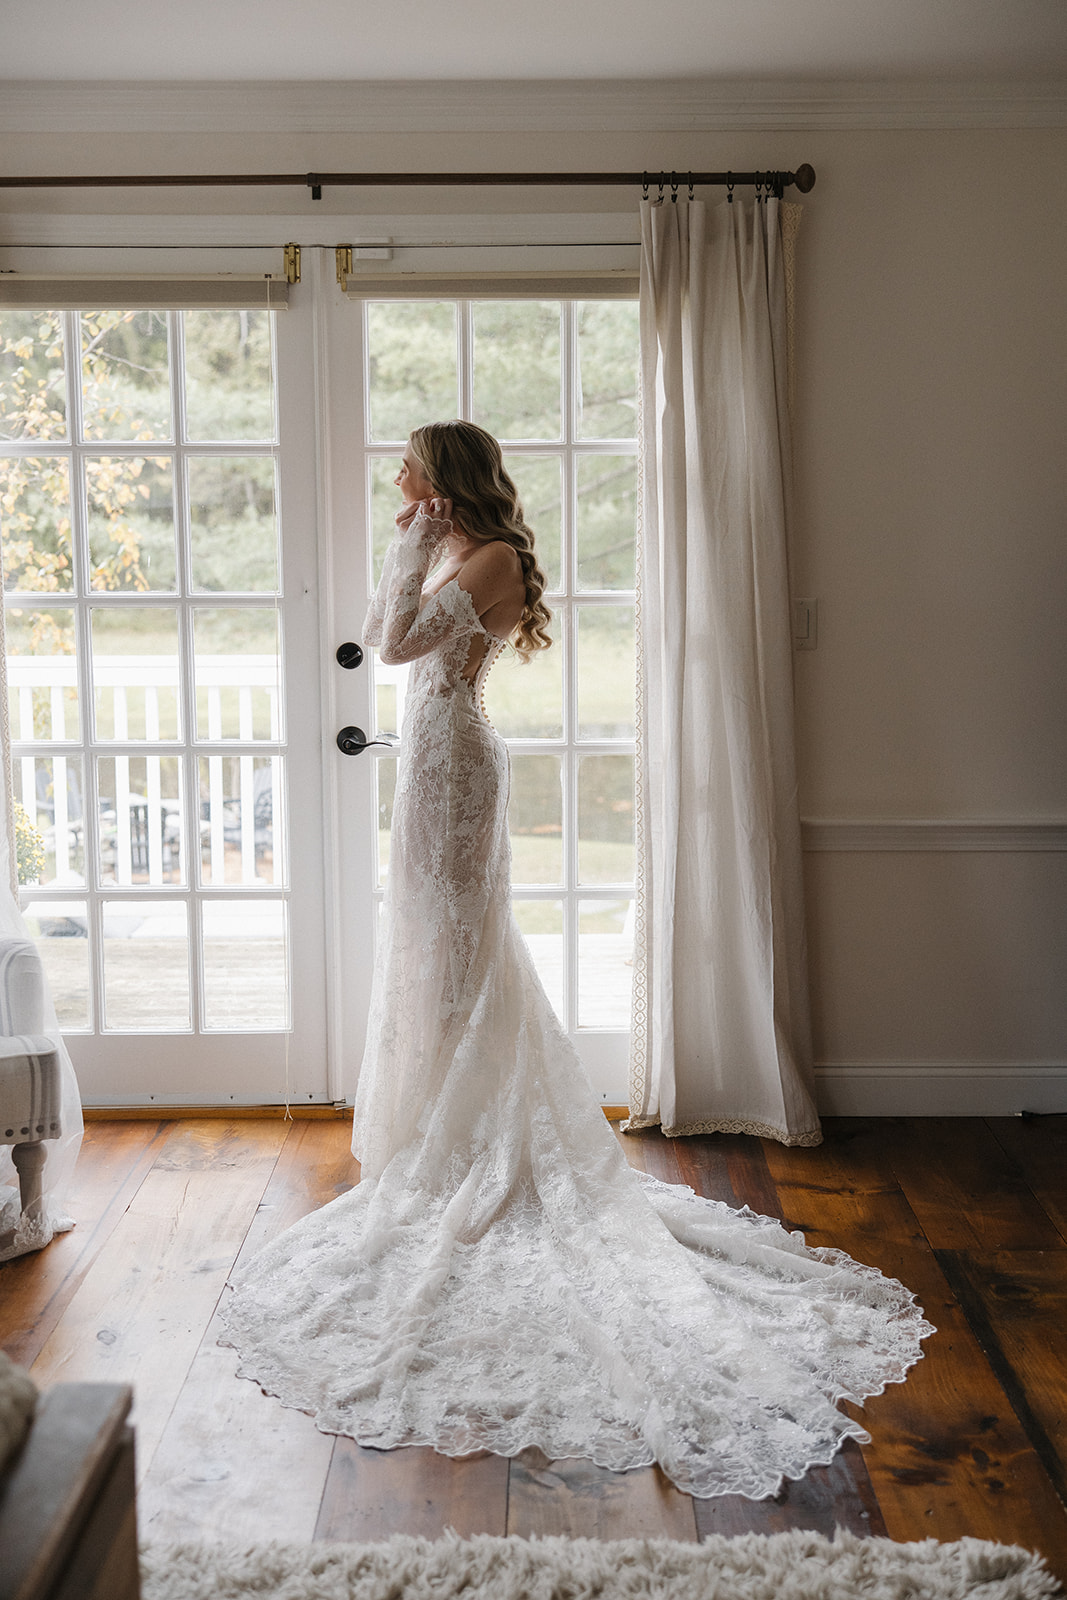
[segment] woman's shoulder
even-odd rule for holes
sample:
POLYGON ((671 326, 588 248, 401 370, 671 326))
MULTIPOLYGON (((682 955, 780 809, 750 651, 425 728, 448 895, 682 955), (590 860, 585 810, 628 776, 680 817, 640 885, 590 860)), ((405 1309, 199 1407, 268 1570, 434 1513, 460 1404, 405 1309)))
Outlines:
POLYGON ((525 601, 525 581, 520 557, 514 547, 502 540, 493 540, 479 545, 462 565, 457 576, 458 585, 470 594, 477 613, 490 630, 506 634, 521 614, 525 601), (502 615, 507 626, 493 626, 500 623, 502 615))
POLYGON ((479 543, 464 561, 460 570, 500 579, 522 575, 522 563, 518 552, 513 545, 504 540, 492 540, 479 543))

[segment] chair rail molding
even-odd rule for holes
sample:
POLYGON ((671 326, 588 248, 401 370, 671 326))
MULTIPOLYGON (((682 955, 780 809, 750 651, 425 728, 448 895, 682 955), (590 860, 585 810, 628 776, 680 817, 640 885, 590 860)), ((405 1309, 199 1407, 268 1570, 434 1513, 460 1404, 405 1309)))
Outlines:
POLYGON ((1019 851, 1053 853, 1067 851, 1067 821, 1014 819, 982 820, 904 818, 898 819, 832 819, 806 818, 802 820, 802 845, 807 852, 948 852, 952 851, 1003 852, 1019 851))

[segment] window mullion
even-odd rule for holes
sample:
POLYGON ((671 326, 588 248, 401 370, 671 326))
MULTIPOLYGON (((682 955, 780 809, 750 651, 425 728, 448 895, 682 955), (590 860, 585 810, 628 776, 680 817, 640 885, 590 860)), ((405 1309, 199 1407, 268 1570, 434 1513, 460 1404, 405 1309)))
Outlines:
POLYGON ((196 717, 194 613, 192 603, 191 544, 191 513, 188 484, 188 432, 184 378, 184 315, 179 310, 169 313, 170 386, 174 445, 173 484, 175 531, 178 555, 176 566, 176 601, 178 616, 179 739, 178 758, 181 775, 180 789, 184 832, 186 887, 173 893, 188 903, 187 944, 189 987, 190 1025, 194 1035, 205 1030, 202 914, 199 895, 201 867, 199 816, 199 772, 196 717))
POLYGON ((88 531, 88 495, 86 461, 87 444, 84 440, 80 350, 80 314, 73 312, 64 313, 64 330, 67 348, 66 360, 68 395, 68 425, 70 445, 69 485, 71 500, 71 537, 73 572, 73 595, 79 598, 89 594, 91 573, 88 531))
POLYGON ((561 582, 563 589, 559 611, 559 646, 563 651, 563 730, 565 749, 561 771, 564 827, 563 896, 564 930, 564 975, 565 1026, 573 1034, 578 1024, 578 920, 576 895, 578 842, 577 773, 575 749, 575 642, 573 609, 575 545, 575 477, 574 446, 577 424, 576 385, 575 373, 577 307, 575 301, 565 301, 561 307, 562 453, 561 582))
POLYGON ((565 301, 562 307, 561 346, 562 368, 562 438, 565 446, 573 445, 577 432, 578 405, 577 382, 577 302, 565 301))
MULTIPOLYGON (((578 846, 577 762, 575 743, 577 725, 576 620, 572 598, 575 530, 573 433, 568 420, 568 441, 564 447, 564 489, 561 564, 563 582, 566 593, 561 602, 559 618, 559 646, 563 652, 562 673, 564 757, 562 766, 564 833, 564 987, 567 1029, 576 1032, 578 1021, 578 952, 577 868, 578 846)), ((570 392, 572 374, 568 371, 567 388, 570 392)))
POLYGON ((168 314, 168 345, 170 365, 170 382, 173 441, 176 446, 184 446, 188 441, 183 377, 184 367, 184 333, 183 312, 171 310, 168 314))
MULTIPOLYGON (((466 420, 474 420, 474 333, 472 304, 470 300, 462 300, 457 303, 458 372, 459 382, 459 416, 466 420)), ((432 420, 448 420, 444 419, 427 419, 432 420)))
POLYGON ((79 740, 83 777, 82 808, 84 879, 89 966, 88 1031, 102 1029, 104 1021, 104 964, 99 825, 100 808, 95 750, 95 705, 92 691, 90 614, 88 604, 91 593, 86 457, 89 447, 84 435, 80 312, 63 312, 67 398, 73 580, 71 602, 73 609, 77 687, 79 702, 79 740))

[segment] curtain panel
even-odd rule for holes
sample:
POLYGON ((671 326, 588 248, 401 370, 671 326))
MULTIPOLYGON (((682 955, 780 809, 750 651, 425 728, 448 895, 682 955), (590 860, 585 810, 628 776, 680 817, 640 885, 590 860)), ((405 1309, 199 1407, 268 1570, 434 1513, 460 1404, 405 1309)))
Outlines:
POLYGON ((642 205, 641 330, 642 477, 638 625, 638 881, 629 1129, 659 1124, 668 1135, 725 1131, 750 1133, 801 1146, 820 1142, 811 1059, 792 701, 792 651, 787 556, 791 477, 788 344, 793 283, 782 239, 795 237, 799 207, 738 200, 716 204, 673 202, 642 205))

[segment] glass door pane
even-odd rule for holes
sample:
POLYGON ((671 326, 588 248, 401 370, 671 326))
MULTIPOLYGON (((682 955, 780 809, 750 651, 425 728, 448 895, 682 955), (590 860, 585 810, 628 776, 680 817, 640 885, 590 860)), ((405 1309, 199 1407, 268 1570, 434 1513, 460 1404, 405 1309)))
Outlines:
POLYGON ((310 314, 286 328, 287 394, 281 393, 277 317, 264 311, 0 312, 0 459, 9 687, 16 793, 26 845, 19 863, 24 909, 46 965, 87 1099, 105 1103, 255 1101, 326 1097, 321 798, 318 786, 317 636, 304 602, 315 561, 314 530, 300 514, 283 549, 287 491, 305 500, 314 474, 313 415, 299 389, 312 385, 310 314), (291 1070, 289 1033, 301 1035, 300 1069, 291 1070), (291 698, 302 705, 291 734, 285 709, 291 698), (291 606, 302 606, 299 627, 286 629, 291 606))
MULTIPOLYGON (((510 650, 497 661, 484 687, 486 713, 510 746, 512 770, 510 809, 515 914, 550 997, 574 1038, 606 1103, 625 1101, 633 938, 634 628, 638 310, 633 302, 519 300, 368 303, 363 312, 364 389, 371 399, 363 441, 364 493, 374 545, 367 581, 377 582, 398 499, 392 482, 408 431, 423 422, 465 415, 500 438, 546 573, 554 646, 523 666, 510 650), (426 350, 425 373, 415 356, 426 350)), ((394 734, 401 728, 406 669, 375 664, 377 730, 394 734)), ((384 883, 396 757, 371 753, 377 772, 376 883, 384 883)))

